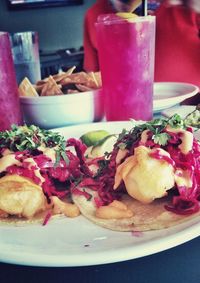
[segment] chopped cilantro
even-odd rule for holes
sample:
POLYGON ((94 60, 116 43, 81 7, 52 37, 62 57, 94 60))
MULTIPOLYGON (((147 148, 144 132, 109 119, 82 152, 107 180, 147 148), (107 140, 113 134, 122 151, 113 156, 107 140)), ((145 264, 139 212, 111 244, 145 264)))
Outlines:
POLYGON ((122 142, 118 144, 118 147, 122 150, 126 149, 126 144, 122 142))
POLYGON ((177 114, 173 115, 168 121, 168 124, 173 128, 183 128, 184 126, 184 120, 177 114))
POLYGON ((32 151, 37 150, 40 146, 44 146, 50 148, 55 148, 56 154, 56 164, 58 163, 61 157, 62 157, 68 165, 69 161, 65 151, 66 143, 64 137, 57 133, 49 130, 40 129, 40 128, 34 125, 29 126, 25 125, 26 126, 20 126, 12 125, 11 130, 2 132, 0 132, 0 148, 7 148, 14 152, 27 150, 32 151))
POLYGON ((101 173, 104 172, 104 171, 107 167, 109 163, 109 162, 108 158, 107 160, 105 159, 101 159, 103 160, 99 160, 98 163, 99 167, 98 165, 98 169, 96 173, 95 177, 97 177, 103 174, 101 173))
POLYGON ((69 164, 69 159, 66 154, 64 150, 63 149, 60 153, 60 154, 64 160, 67 165, 69 164))
POLYGON ((163 146, 166 145, 170 137, 164 130, 167 126, 169 126, 173 128, 184 128, 186 127, 183 119, 177 114, 176 114, 169 118, 164 118, 156 119, 140 124, 132 119, 133 124, 133 128, 129 131, 123 130, 119 135, 118 142, 117 144, 118 148, 125 149, 125 148, 129 149, 132 145, 140 140, 142 132, 145 130, 149 130, 152 134, 152 138, 154 142, 155 143, 163 146))
POLYGON ((166 133, 158 133, 160 134, 156 134, 152 136, 153 139, 155 143, 160 145, 163 146, 167 145, 167 143, 170 138, 170 136, 166 133))
POLYGON ((200 104, 198 104, 195 110, 190 113, 186 116, 185 120, 184 120, 186 125, 189 126, 195 127, 200 129, 200 104))

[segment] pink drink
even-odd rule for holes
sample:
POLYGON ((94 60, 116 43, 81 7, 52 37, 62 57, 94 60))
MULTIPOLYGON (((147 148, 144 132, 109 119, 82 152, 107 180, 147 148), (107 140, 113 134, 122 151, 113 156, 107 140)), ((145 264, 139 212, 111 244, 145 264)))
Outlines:
POLYGON ((11 50, 10 42, 8 33, 4 32, 0 32, 0 131, 2 131, 10 129, 12 124, 22 124, 22 115, 20 109, 18 90, 15 73, 11 50))
POLYGON ((99 57, 105 103, 105 107, 106 119, 111 121, 122 120, 128 120, 131 118, 138 120, 148 120, 152 119, 153 111, 153 91, 154 69, 155 35, 155 18, 151 16, 143 17, 139 17, 131 19, 124 19, 114 14, 100 16, 96 25, 97 33, 97 40, 99 57))

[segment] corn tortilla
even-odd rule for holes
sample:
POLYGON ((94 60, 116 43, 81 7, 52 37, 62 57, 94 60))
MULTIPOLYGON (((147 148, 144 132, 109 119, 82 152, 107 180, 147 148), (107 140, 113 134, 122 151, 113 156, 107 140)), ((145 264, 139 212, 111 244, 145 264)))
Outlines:
POLYGON ((92 199, 88 201, 84 196, 80 195, 73 195, 72 197, 74 202, 79 208, 82 214, 87 218, 96 224, 103 227, 111 230, 120 231, 142 231, 157 230, 166 228, 177 225, 190 219, 200 215, 200 212, 190 215, 179 215, 172 212, 166 210, 165 205, 170 204, 170 198, 164 197, 166 198, 158 199, 149 204, 144 204, 132 198, 125 193, 121 201, 133 212, 133 216, 129 218, 117 219, 105 219, 97 218, 95 214, 96 208, 94 201, 94 197, 96 197, 97 193, 89 189, 83 189, 92 195, 92 199))

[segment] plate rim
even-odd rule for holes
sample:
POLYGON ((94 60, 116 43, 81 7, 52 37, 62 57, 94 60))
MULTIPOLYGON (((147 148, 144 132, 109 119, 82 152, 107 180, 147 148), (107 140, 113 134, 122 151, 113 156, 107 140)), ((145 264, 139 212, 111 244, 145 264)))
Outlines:
MULTIPOLYGON (((183 86, 188 86, 192 88, 191 92, 182 94, 167 98, 153 99, 153 107, 154 111, 160 111, 169 108, 178 104, 186 99, 190 98, 197 94, 200 90, 200 88, 196 85, 190 83, 178 82, 155 82, 154 85, 154 90, 155 92, 155 88, 161 86, 166 86, 166 88, 171 85, 176 87, 179 86, 185 87, 183 86), (168 106, 165 106, 166 105, 168 106)), ((171 89, 170 90, 171 92, 171 89)))
POLYGON ((200 222, 192 225, 176 233, 176 237, 174 239, 174 234, 169 235, 165 237, 157 238, 147 242, 137 245, 136 252, 133 256, 133 251, 134 247, 129 247, 121 248, 114 250, 109 254, 110 251, 95 252, 95 254, 86 252, 80 256, 76 254, 75 255, 61 256, 59 254, 59 260, 57 255, 48 255, 48 259, 44 260, 36 254, 30 259, 30 253, 20 253, 10 250, 7 256, 6 250, 3 254, 1 249, 1 253, 0 260, 2 262, 27 266, 44 267, 72 267, 91 266, 114 263, 121 262, 129 260, 133 260, 139 258, 152 255, 178 246, 192 240, 196 238, 200 235, 200 222), (163 238, 166 245, 163 248, 163 238), (14 258, 8 257, 10 255, 14 256, 14 258), (77 257, 79 257, 79 261, 77 263, 77 257), (149 242, 151 245, 149 248, 149 242), (101 260, 98 259, 101 257, 101 260), (3 259, 2 254, 4 257, 3 259))

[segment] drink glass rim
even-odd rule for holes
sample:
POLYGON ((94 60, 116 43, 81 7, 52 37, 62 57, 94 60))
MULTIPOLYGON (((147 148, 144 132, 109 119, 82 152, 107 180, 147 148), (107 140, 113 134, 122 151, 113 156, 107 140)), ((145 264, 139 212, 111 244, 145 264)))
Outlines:
POLYGON ((100 25, 104 24, 107 25, 111 25, 117 23, 123 24, 128 23, 135 23, 149 21, 155 21, 156 17, 154 15, 140 16, 132 18, 124 18, 119 16, 115 18, 111 18, 108 16, 112 15, 116 15, 114 13, 112 14, 113 13, 109 14, 102 15, 99 17, 98 17, 96 22, 95 25, 100 25), (106 17, 103 17, 104 16, 106 17))
POLYGON ((38 32, 39 31, 34 31, 28 30, 30 31, 23 31, 15 32, 11 32, 9 33, 11 36, 16 35, 32 34, 37 34, 38 32))

